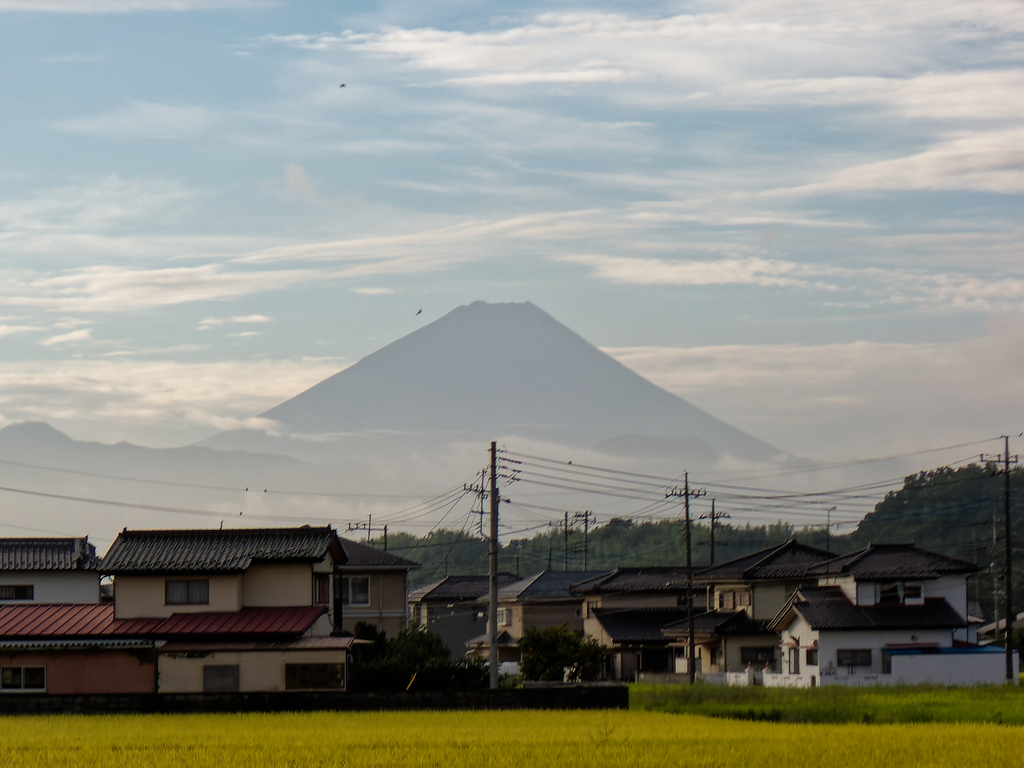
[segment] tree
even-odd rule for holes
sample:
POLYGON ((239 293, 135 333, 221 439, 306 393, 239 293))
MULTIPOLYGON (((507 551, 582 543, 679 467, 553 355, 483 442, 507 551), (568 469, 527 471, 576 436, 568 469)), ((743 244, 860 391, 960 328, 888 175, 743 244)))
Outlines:
POLYGON ((599 677, 604 666, 605 650, 597 641, 591 638, 583 639, 564 624, 559 626, 541 629, 530 628, 525 631, 518 645, 521 653, 520 670, 525 679, 540 681, 572 681, 593 680, 599 677))

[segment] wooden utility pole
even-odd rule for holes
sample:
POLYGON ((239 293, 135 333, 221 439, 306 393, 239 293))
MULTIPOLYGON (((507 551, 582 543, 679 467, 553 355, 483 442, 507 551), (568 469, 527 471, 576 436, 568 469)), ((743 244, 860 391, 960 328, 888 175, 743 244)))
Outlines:
POLYGON ((574 515, 574 520, 583 520, 583 570, 586 571, 588 567, 588 540, 589 528, 592 523, 596 523, 596 519, 591 511, 587 510, 582 512, 576 512, 574 515))
POLYGON ((499 501, 497 483, 497 455, 496 442, 492 441, 490 447, 490 525, 489 548, 489 605, 488 609, 489 631, 489 687, 495 691, 498 687, 497 605, 498 599, 498 519, 499 501))
POLYGON ((677 497, 682 497, 684 504, 686 567, 687 572, 686 591, 688 638, 688 661, 687 666, 689 682, 692 686, 695 682, 695 638, 693 604, 693 577, 692 568, 690 498, 706 495, 706 491, 702 489, 691 491, 688 482, 688 472, 684 472, 684 485, 683 489, 675 487, 666 492, 666 498, 677 497))

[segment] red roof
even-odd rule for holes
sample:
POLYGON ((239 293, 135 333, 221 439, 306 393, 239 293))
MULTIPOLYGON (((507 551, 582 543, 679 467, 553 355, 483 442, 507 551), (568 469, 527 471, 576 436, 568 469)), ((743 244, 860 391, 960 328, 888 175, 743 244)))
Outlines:
POLYGON ((302 634, 327 610, 323 606, 248 608, 235 612, 172 614, 169 618, 114 619, 114 604, 54 604, 0 605, 0 638, 110 636, 154 636, 266 634, 302 634))

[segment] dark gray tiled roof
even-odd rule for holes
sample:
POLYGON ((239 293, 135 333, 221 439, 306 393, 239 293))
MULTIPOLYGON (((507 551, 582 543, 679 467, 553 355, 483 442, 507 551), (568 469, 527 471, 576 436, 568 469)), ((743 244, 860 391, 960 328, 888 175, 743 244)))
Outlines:
MULTIPOLYGON (((439 581, 412 591, 409 595, 409 601, 444 602, 474 601, 481 598, 486 598, 489 589, 488 576, 463 575, 465 576, 449 576, 439 581)), ((499 590, 504 586, 520 580, 512 574, 503 573, 498 575, 498 584, 499 590)))
POLYGON ((663 645, 668 644, 668 639, 661 631, 664 626, 682 619, 685 624, 686 608, 647 608, 645 609, 594 609, 592 613, 615 643, 651 643, 663 645))
POLYGON ((346 539, 338 539, 345 556, 341 564, 345 568, 361 568, 374 567, 379 568, 410 569, 418 568, 420 564, 385 551, 380 550, 346 539))
POLYGON ((966 622, 944 598, 926 598, 921 605, 883 605, 861 606, 854 605, 839 587, 809 587, 798 589, 770 626, 774 629, 780 630, 788 626, 790 612, 797 612, 814 630, 928 628, 958 628, 966 626, 966 622))
POLYGON ((795 540, 789 541, 707 569, 699 572, 697 579, 703 582, 715 582, 737 580, 764 580, 800 578, 806 575, 809 568, 829 559, 833 556, 823 550, 801 544, 795 540))
POLYGON ((570 592, 570 588, 574 585, 608 573, 604 571, 556 571, 546 570, 506 586, 499 590, 499 600, 554 599, 564 599, 577 597, 570 592))
POLYGON ((620 567, 609 573, 572 585, 571 592, 578 594, 601 594, 631 592, 673 592, 685 590, 687 579, 687 569, 683 567, 620 567))
MULTIPOLYGON (((713 611, 697 614, 694 618, 695 634, 710 634, 720 637, 733 636, 770 635, 775 633, 767 629, 765 622, 755 621, 743 609, 734 611, 713 611)), ((684 619, 667 625, 663 629, 663 633, 677 639, 688 634, 688 620, 684 619)))
POLYGON ((337 535, 331 527, 303 527, 294 528, 256 529, 144 530, 136 531, 122 530, 103 559, 101 570, 106 573, 183 572, 244 572, 255 562, 294 563, 321 562, 332 548, 339 559, 343 558, 337 535))
POLYGON ((78 538, 8 538, 0 539, 0 571, 51 570, 97 570, 101 559, 96 555, 94 546, 88 543, 88 536, 78 538))
POLYGON ((815 575, 838 574, 850 574, 857 580, 883 580, 934 579, 946 574, 964 574, 977 572, 979 568, 973 563, 915 547, 913 544, 873 544, 862 550, 839 557, 818 565, 809 572, 815 575))

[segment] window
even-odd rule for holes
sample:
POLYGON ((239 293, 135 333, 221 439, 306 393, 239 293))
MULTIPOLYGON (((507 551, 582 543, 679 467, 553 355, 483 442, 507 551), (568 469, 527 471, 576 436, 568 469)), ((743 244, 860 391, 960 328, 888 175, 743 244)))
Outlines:
POLYGON ((343 662, 334 664, 285 664, 285 689, 343 689, 345 685, 345 666, 343 662))
POLYGON ((799 648, 794 647, 788 650, 789 674, 799 674, 800 670, 800 657, 799 648))
POLYGON ((194 580, 166 580, 165 585, 165 604, 172 605, 203 604, 209 604, 209 579, 194 580))
POLYGON ((774 662, 775 658, 774 648, 770 647, 741 647, 741 661, 744 665, 749 664, 761 664, 774 662))
POLYGON ((204 693, 225 692, 239 692, 239 665, 203 665, 203 689, 204 693))
POLYGON ((0 667, 0 691, 44 691, 46 687, 46 674, 44 666, 31 666, 21 667, 13 666, 11 667, 0 667))
POLYGON ((341 589, 342 605, 370 605, 370 576, 344 576, 341 581, 342 585, 341 589))
POLYGON ((725 591, 718 594, 718 608, 727 610, 749 606, 751 603, 751 596, 749 591, 725 591))
POLYGON ((893 582, 895 583, 882 584, 878 586, 878 595, 877 602, 881 604, 904 604, 908 602, 920 602, 923 596, 921 584, 907 584, 903 582, 893 582))
POLYGON ((503 626, 509 626, 511 623, 511 610, 507 608, 499 608, 497 611, 497 617, 498 625, 503 626))
POLYGON ((330 601, 330 576, 327 574, 314 574, 313 579, 313 592, 314 604, 321 605, 327 605, 330 601))
POLYGON ((805 655, 805 661, 808 666, 818 666, 818 649, 807 649, 805 655))
POLYGON ((32 600, 34 597, 34 585, 0 585, 0 600, 32 600))
POLYGON ((837 665, 841 667, 872 666, 872 653, 871 649, 837 649, 837 665))

